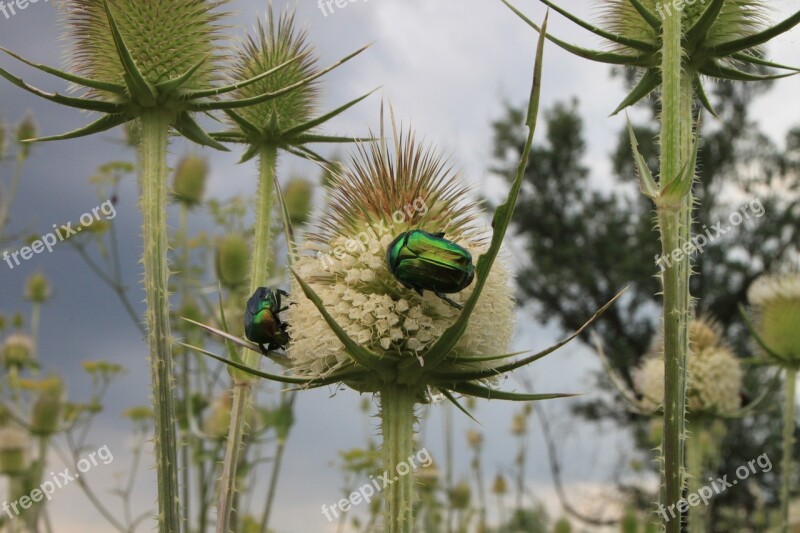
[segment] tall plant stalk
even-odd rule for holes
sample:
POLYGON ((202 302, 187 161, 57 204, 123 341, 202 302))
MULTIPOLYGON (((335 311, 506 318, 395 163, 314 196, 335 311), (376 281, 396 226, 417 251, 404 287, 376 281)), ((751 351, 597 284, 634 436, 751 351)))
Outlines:
POLYGON ((795 423, 795 414, 797 367, 790 366, 786 370, 786 385, 783 428, 783 449, 781 483, 781 533, 788 533, 790 529, 789 516, 791 482, 793 471, 793 459, 795 423))
MULTIPOLYGON (((227 533, 229 530, 235 492, 236 472, 239 461, 244 431, 245 413, 251 396, 253 383, 256 379, 251 375, 233 370, 231 374, 234 380, 233 401, 231 412, 231 420, 218 498, 217 517, 217 532, 227 533)), ((259 150, 259 177, 255 226, 255 239, 253 250, 250 278, 250 294, 264 283, 267 278, 272 250, 271 241, 271 216, 274 200, 274 190, 277 165, 277 147, 264 145, 259 150)), ((241 357, 244 364, 252 368, 259 368, 261 355, 242 349, 241 357)))
POLYGON ((140 150, 141 190, 141 207, 143 215, 143 242, 144 285, 146 294, 148 335, 152 380, 152 392, 155 415, 155 448, 157 473, 159 520, 159 531, 163 533, 179 533, 181 521, 179 505, 177 447, 172 390, 173 384, 173 365, 170 347, 170 328, 169 317, 166 210, 167 200, 167 150, 170 125, 174 117, 161 109, 144 112, 141 118, 142 140, 140 150))
POLYGON ((413 453, 413 438, 416 419, 414 414, 415 396, 413 389, 399 385, 388 385, 380 391, 381 410, 380 414, 383 439, 383 453, 384 471, 391 483, 384 492, 385 532, 390 533, 410 533, 414 530, 413 515, 414 476, 412 470, 413 466, 407 463, 413 453), (405 462, 408 472, 404 475, 399 474, 397 466, 405 462))
MULTIPOLYGON (((669 257, 691 239, 692 201, 691 187, 686 187, 684 194, 669 194, 667 187, 685 171, 693 177, 694 168, 684 169, 692 159, 693 131, 692 109, 693 97, 691 77, 684 75, 681 16, 670 16, 663 20, 661 115, 661 196, 657 202, 658 217, 663 257, 669 257)), ((684 460, 686 393, 686 357, 689 347, 688 326, 691 302, 689 287, 691 264, 689 254, 681 253, 679 259, 663 272, 663 313, 665 369, 664 432, 662 447, 664 467, 661 503, 666 509, 676 509, 681 498, 685 479, 684 460)), ((666 520, 664 525, 668 533, 680 533, 682 519, 666 520)))

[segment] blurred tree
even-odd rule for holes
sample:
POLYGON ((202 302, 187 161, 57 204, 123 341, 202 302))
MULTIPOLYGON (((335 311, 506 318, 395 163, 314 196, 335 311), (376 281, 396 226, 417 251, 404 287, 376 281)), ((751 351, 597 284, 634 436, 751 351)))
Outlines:
MULTIPOLYGON (((628 133, 621 127, 617 149, 611 156, 614 177, 591 176, 583 161, 586 149, 577 99, 556 104, 544 114, 545 140, 534 147, 525 175, 525 183, 514 217, 515 233, 527 253, 517 277, 520 301, 530 301, 539 320, 556 323, 566 331, 575 330, 623 287, 630 286, 627 294, 594 324, 612 366, 630 387, 633 382, 632 371, 649 346, 659 325, 659 284, 656 257, 662 253, 653 233, 654 215, 651 202, 639 193, 628 133)), ((717 83, 713 95, 719 120, 705 116, 696 188, 699 203, 694 231, 703 234, 707 227, 715 237, 693 258, 696 272, 692 288, 698 312, 705 312, 717 319, 739 355, 747 356, 751 348, 737 310, 753 280, 761 273, 798 259, 800 223, 800 126, 788 134, 783 152, 748 117, 749 102, 767 87, 717 83), (732 226, 728 218, 747 204, 751 218, 718 237, 713 225, 732 226)), ((727 474, 766 451, 772 459, 780 457, 778 444, 780 413, 772 410, 730 423, 719 472, 727 474)), ((505 116, 494 123, 494 173, 511 181, 524 141, 522 108, 506 105, 505 116)), ((748 490, 727 491, 716 502, 713 520, 734 515, 737 532, 743 526, 756 527, 756 483, 766 490, 766 503, 774 502, 774 474, 767 473, 750 482, 748 490)), ((577 410, 589 419, 612 418, 622 425, 631 425, 644 451, 651 448, 642 419, 629 415, 619 399, 608 402, 583 403, 577 410)), ((656 121, 659 111, 655 100, 649 100, 650 120, 634 127, 642 153, 651 168, 657 168, 656 121)), ((752 371, 747 379, 748 397, 755 398, 766 384, 761 371, 752 371)), ((610 381, 599 375, 599 385, 608 388, 610 381)), ((619 72, 631 83, 631 73, 619 72)), ((730 530, 718 521, 718 531, 730 530)))

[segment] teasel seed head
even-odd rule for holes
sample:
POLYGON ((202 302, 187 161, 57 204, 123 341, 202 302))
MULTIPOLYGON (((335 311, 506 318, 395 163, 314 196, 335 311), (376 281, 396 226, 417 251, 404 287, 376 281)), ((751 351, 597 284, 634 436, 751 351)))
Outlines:
MULTIPOLYGON (((134 2, 126 0, 108 0, 108 6, 133 59, 146 81, 154 86, 181 76, 206 58, 181 89, 188 91, 206 89, 219 81, 221 69, 218 44, 223 26, 218 23, 224 14, 218 9, 226 4, 228 0, 141 0, 134 2)), ((67 38, 73 45, 67 56, 71 71, 91 79, 118 84, 124 84, 125 70, 118 54, 105 9, 103 0, 62 0, 60 4, 67 38)), ((115 100, 117 95, 90 88, 89 92, 93 97, 115 100)))
POLYGON ((21 428, 12 426, 9 426, 0 428, 0 474, 11 476, 18 476, 24 474, 29 466, 29 448, 31 444, 31 440, 29 434, 21 428))
MULTIPOLYGON (((800 308, 800 272, 789 272, 780 274, 765 275, 754 281, 748 292, 748 299, 753 313, 756 333, 781 364, 795 366, 800 365, 800 308)), ((765 356, 770 356, 762 346, 758 346, 758 350, 765 356)))
POLYGON ((35 346, 34 342, 29 336, 22 334, 12 334, 7 337, 3 343, 2 350, 3 363, 7 369, 12 368, 22 369, 31 366, 35 361, 35 346))
POLYGON ((173 195, 176 201, 181 204, 190 209, 202 203, 209 170, 207 159, 193 155, 186 155, 179 163, 174 173, 173 188, 173 195))

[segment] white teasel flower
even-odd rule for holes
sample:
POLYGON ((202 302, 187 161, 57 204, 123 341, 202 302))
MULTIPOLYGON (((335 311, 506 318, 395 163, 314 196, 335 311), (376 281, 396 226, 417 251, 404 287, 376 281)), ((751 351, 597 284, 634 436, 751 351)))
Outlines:
MULTIPOLYGON (((733 414, 740 408, 743 373, 738 359, 730 348, 723 340, 718 326, 707 318, 699 318, 692 321, 690 328, 690 351, 687 357, 687 403, 689 416, 707 414, 724 416, 733 414)), ((663 403, 664 389, 663 337, 659 335, 652 351, 634 372, 634 382, 637 390, 642 396, 642 403, 648 410, 655 410, 663 403)))
MULTIPOLYGON (((400 284, 388 270, 386 257, 387 247, 397 235, 413 229, 420 229, 431 233, 444 232, 446 238, 468 250, 475 261, 488 247, 489 234, 478 227, 477 222, 482 213, 479 205, 460 181, 459 173, 435 150, 418 143, 411 133, 398 135, 394 145, 385 146, 378 142, 362 145, 348 166, 342 166, 334 175, 327 214, 309 234, 305 248, 317 254, 298 256, 294 268, 319 296, 328 312, 352 339, 373 352, 393 358, 416 359, 423 365, 426 351, 457 318, 459 311, 429 291, 422 296, 400 284)), ((343 345, 298 284, 294 280, 286 316, 291 340, 287 353, 297 374, 306 377, 324 377, 352 363, 343 345)), ((465 333, 455 347, 453 357, 459 354, 476 356, 506 353, 513 332, 514 306, 508 264, 501 258, 495 262, 465 333)), ((473 290, 475 283, 450 297, 458 302, 464 302, 473 290)))

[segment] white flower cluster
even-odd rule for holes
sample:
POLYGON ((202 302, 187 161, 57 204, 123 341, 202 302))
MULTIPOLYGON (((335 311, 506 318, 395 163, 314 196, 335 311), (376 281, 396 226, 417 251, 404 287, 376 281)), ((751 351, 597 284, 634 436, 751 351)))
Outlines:
MULTIPOLYGON (((355 341, 375 352, 397 358, 424 357, 425 352, 456 319, 458 311, 427 290, 422 297, 401 285, 389 272, 386 261, 386 249, 395 236, 388 234, 367 243, 366 249, 340 255, 324 270, 313 256, 302 256, 295 266, 301 277, 309 283, 322 300, 329 313, 355 341)), ((292 285, 289 309, 285 312, 291 340, 288 353, 300 375, 323 376, 348 363, 350 359, 343 346, 310 300, 305 298, 297 282, 292 285)), ((471 316, 468 329, 456 347, 456 352, 466 355, 499 355, 506 352, 513 328, 513 302, 507 266, 499 259, 489 276, 480 301, 471 316)), ((455 241, 472 253, 474 260, 484 250, 468 242, 455 241)), ((471 293, 474 284, 451 298, 462 303, 471 293)), ((330 244, 332 249, 339 245, 340 236, 330 244)))
MULTIPOLYGON (((733 414, 741 405, 740 395, 743 373, 738 359, 731 350, 722 340, 719 332, 715 326, 703 319, 697 319, 692 322, 690 329, 690 341, 691 349, 687 357, 687 405, 689 416, 702 414, 719 415, 733 414)), ((664 366, 663 353, 660 348, 645 358, 641 365, 634 372, 634 382, 637 390, 642 396, 642 401, 646 409, 654 410, 663 404, 664 392, 664 366)), ((662 346, 663 338, 660 336, 656 346, 662 346)))

